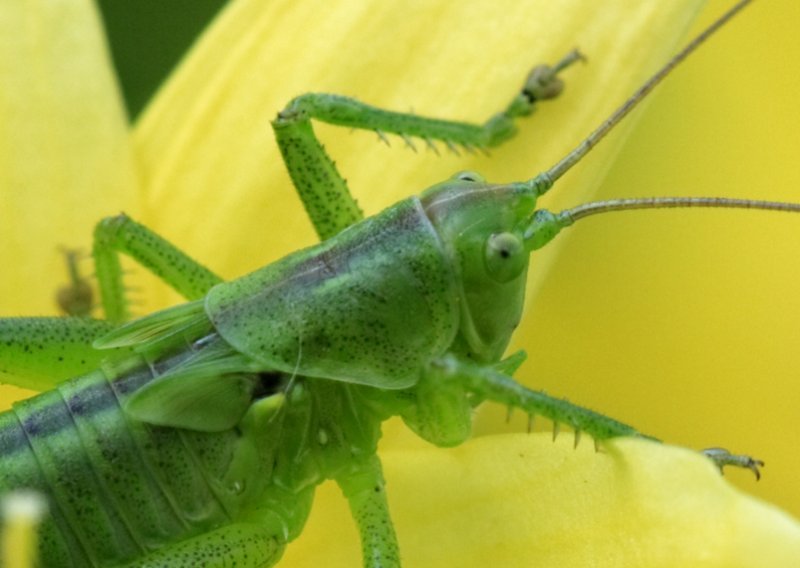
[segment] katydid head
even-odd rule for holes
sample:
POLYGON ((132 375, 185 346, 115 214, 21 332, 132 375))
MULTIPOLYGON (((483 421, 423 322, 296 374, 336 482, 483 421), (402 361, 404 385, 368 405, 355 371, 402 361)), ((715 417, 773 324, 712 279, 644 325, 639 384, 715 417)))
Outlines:
POLYGON ((530 248, 525 239, 538 194, 530 183, 489 184, 478 174, 471 172, 460 172, 445 182, 431 187, 420 197, 426 213, 441 238, 456 274, 460 296, 460 321, 459 334, 462 346, 472 358, 482 361, 496 361, 502 355, 521 316, 525 290, 530 248))

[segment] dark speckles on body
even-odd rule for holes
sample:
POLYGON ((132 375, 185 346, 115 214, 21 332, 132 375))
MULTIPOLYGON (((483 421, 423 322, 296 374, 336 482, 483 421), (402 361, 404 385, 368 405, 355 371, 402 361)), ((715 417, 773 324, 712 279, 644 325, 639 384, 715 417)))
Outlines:
MULTIPOLYGON (((42 417, 31 416, 22 421, 22 426, 26 434, 33 437, 37 436, 41 433, 43 424, 44 426, 47 422, 43 422, 42 417)), ((21 438, 19 443, 24 444, 24 449, 28 449, 27 441, 21 438)))
POLYGON ((82 398, 82 397, 75 395, 68 397, 67 404, 71 413, 78 416, 83 415, 87 412, 87 406, 82 398))
POLYGON ((336 239, 299 252, 244 278, 215 288, 207 299, 208 313, 221 336, 237 349, 264 363, 286 372, 296 369, 302 374, 398 388, 412 383, 423 360, 444 350, 454 335, 458 317, 452 291, 454 277, 439 240, 417 199, 411 198, 396 205, 377 217, 366 220, 342 232, 336 239))

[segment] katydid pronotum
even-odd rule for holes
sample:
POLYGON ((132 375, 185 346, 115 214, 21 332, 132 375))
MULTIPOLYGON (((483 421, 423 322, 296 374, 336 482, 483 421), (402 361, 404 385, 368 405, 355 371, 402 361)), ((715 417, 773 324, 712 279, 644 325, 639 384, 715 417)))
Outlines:
MULTIPOLYGON (((497 145, 511 135, 513 119, 528 114, 534 102, 558 94, 561 72, 579 57, 574 52, 551 69, 536 68, 507 110, 481 127, 380 111, 340 97, 309 95, 293 100, 273 124, 288 167, 320 237, 327 241, 227 284, 128 217, 102 221, 96 232, 95 262, 107 323, 79 320, 5 320, 4 331, 16 339, 1 356, 5 369, 54 386, 62 378, 46 368, 65 358, 79 376, 1 416, 3 449, 8 461, 7 487, 32 486, 51 495, 53 515, 41 532, 46 565, 196 565, 198 557, 256 566, 276 563, 285 544, 301 530, 316 483, 335 478, 348 498, 361 534, 366 566, 397 566, 399 555, 385 500, 375 446, 383 418, 400 414, 419 435, 441 446, 459 443, 469 435, 470 411, 479 401, 492 400, 552 419, 600 441, 614 436, 639 435, 632 428, 590 411, 521 387, 509 378, 523 357, 501 358, 520 313, 529 251, 544 245, 556 232, 589 212, 627 208, 707 205, 798 210, 794 205, 717 199, 638 200, 582 206, 557 215, 534 211, 535 200, 597 141, 621 114, 575 152, 542 175, 518 184, 489 185, 474 173, 462 173, 365 221, 310 129, 310 119, 477 147, 497 145), (130 254, 186 296, 190 303, 119 326, 127 317, 117 253, 130 254), (42 345, 34 363, 26 353, 42 345)), ((712 451, 714 461, 757 467, 750 459, 712 451)))

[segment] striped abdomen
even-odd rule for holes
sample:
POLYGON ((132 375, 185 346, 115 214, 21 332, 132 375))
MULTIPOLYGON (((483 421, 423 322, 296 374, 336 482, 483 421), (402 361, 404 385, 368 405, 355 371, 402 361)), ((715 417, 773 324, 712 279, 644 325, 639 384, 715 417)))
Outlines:
MULTIPOLYGON (((110 382, 100 370, 62 384, 56 389, 16 404, 13 410, 0 414, 0 494, 18 488, 33 488, 48 496, 50 515, 41 532, 41 558, 43 566, 113 566, 146 555, 149 551, 226 523, 237 514, 236 494, 241 488, 227 486, 223 479, 236 450, 238 434, 234 429, 210 434, 153 426, 127 418, 120 406, 127 394, 153 379, 154 373, 147 364, 110 382)), ((178 355, 163 363, 168 366, 184 355, 178 355)))

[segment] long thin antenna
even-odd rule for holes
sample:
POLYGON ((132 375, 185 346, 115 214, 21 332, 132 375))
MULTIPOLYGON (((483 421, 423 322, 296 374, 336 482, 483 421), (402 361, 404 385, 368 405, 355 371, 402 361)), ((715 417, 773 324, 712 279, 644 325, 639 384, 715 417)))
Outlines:
POLYGON ((563 229, 572 225, 579 220, 597 214, 618 211, 652 209, 698 207, 752 209, 800 213, 800 203, 792 203, 758 200, 717 197, 651 197, 647 198, 629 198, 604 200, 586 203, 555 214, 545 209, 540 209, 535 211, 524 233, 525 246, 529 251, 538 249, 548 243, 563 229))
POLYGON ((713 23, 688 44, 665 65, 649 79, 592 133, 574 149, 555 165, 544 173, 531 180, 541 194, 545 193, 552 185, 558 179, 580 160, 603 138, 634 108, 680 63, 685 59, 734 16, 753 0, 741 0, 713 23))
POLYGON ((800 204, 759 200, 741 199, 718 197, 652 197, 644 198, 611 199, 586 203, 560 212, 557 216, 570 223, 595 214, 617 211, 682 207, 738 208, 793 212, 800 212, 800 204))

